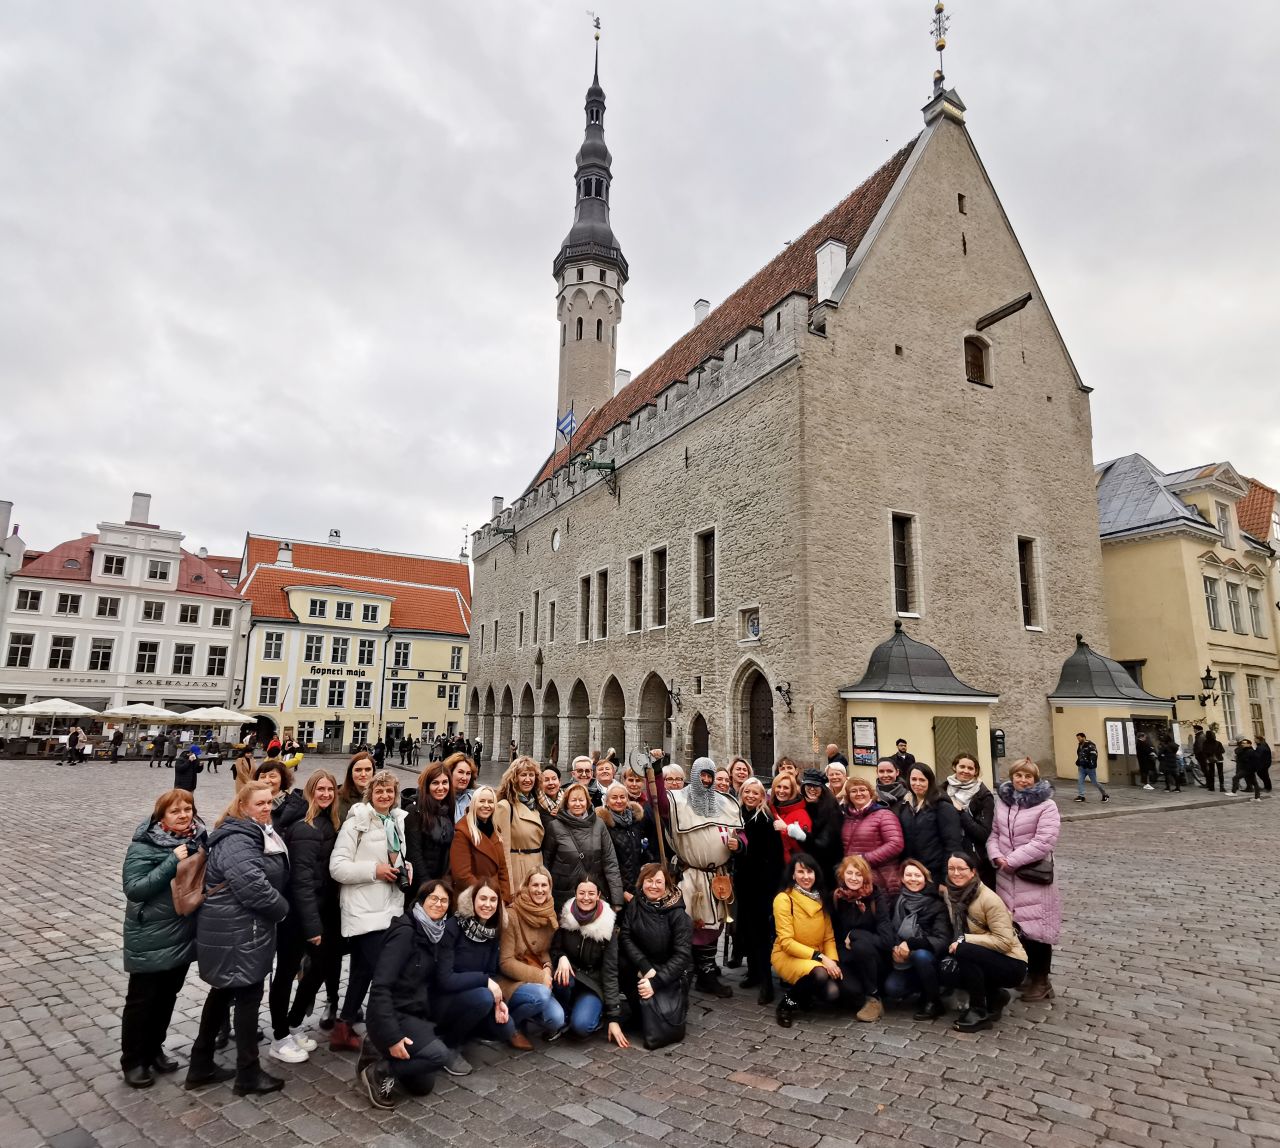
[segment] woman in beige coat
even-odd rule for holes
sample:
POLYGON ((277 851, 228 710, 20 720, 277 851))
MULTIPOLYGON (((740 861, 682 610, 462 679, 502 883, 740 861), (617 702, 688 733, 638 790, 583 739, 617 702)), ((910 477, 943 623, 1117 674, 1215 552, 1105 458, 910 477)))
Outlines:
POLYGON ((550 874, 540 863, 530 871, 518 888, 508 909, 500 943, 500 986, 518 1031, 535 1025, 549 1041, 559 1038, 565 1026, 565 1013, 553 994, 553 972, 549 949, 559 921, 553 902, 550 874))
POLYGON ((542 867, 543 822, 539 812, 538 797, 542 787, 539 766, 530 756, 520 756, 515 759, 504 774, 497 791, 497 806, 494 821, 502 840, 510 885, 513 890, 521 888, 529 874, 542 867))

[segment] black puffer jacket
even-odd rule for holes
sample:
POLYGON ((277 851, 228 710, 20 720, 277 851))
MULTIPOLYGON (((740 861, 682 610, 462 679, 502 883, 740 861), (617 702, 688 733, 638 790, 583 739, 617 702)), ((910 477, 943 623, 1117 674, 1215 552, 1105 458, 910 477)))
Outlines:
POLYGON ((340 938, 340 915, 337 885, 330 876, 329 865, 337 834, 327 814, 321 811, 310 825, 305 819, 294 822, 283 835, 289 850, 290 875, 288 893, 290 904, 290 921, 305 938, 319 937, 340 938))
MULTIPOLYGON (((986 858, 986 843, 992 832, 995 808, 995 798, 993 792, 983 783, 965 810, 957 811, 964 846, 980 858, 986 858)), ((945 880, 945 873, 934 873, 931 869, 931 875, 939 885, 945 880)), ((941 800, 948 800, 945 796, 941 800)))
POLYGON ((204 771, 204 764, 201 758, 197 756, 190 750, 184 750, 174 762, 173 787, 195 793, 198 774, 204 771))
POLYGON ((949 800, 942 798, 929 805, 925 805, 917 812, 909 802, 904 802, 897 811, 904 835, 903 860, 914 859, 926 865, 935 884, 939 884, 945 879, 947 855, 963 846, 959 815, 949 800))
POLYGON ((848 953, 846 942, 850 935, 863 931, 872 937, 878 949, 883 949, 889 938, 888 928, 890 913, 889 900, 880 889, 874 888, 870 898, 859 901, 832 898, 833 911, 832 915, 837 951, 842 960, 848 953))
POLYGON ((624 892, 635 892, 640 868, 645 864, 656 860, 656 834, 652 821, 642 805, 629 801, 628 806, 631 817, 629 824, 624 825, 606 805, 595 810, 597 816, 605 826, 613 845, 624 892))
POLYGON ((628 984, 637 974, 653 968, 656 973, 651 983, 657 988, 684 982, 692 971, 692 922, 678 893, 663 904, 654 904, 638 891, 621 915, 619 943, 628 984))
POLYGON ((743 952, 772 939, 774 927, 772 904, 781 880, 783 869, 783 850, 781 836, 774 828, 772 819, 767 813, 755 814, 743 807, 743 829, 746 839, 746 848, 735 854, 732 865, 735 899, 735 943, 743 946, 743 952))
POLYGON ((289 904, 283 892, 288 883, 289 864, 286 852, 265 854, 263 827, 250 819, 229 818, 211 833, 205 883, 208 894, 197 915, 197 954, 201 978, 214 988, 244 986, 263 981, 271 970, 275 949, 276 925, 287 916, 289 904))
MULTIPOLYGON (((920 934, 906 939, 909 949, 927 948, 940 958, 945 955, 950 944, 954 939, 953 928, 947 906, 935 887, 927 886, 923 892, 926 899, 921 908, 917 910, 917 924, 920 934)), ((901 892, 897 897, 893 898, 888 911, 888 922, 884 940, 890 950, 899 942, 897 918, 902 896, 901 892)))
POLYGON ((580 926, 572 912, 572 902, 564 906, 560 914, 560 924, 551 941, 550 954, 553 970, 557 967, 562 956, 567 958, 577 983, 600 998, 604 1002, 606 1016, 610 1019, 619 1019, 623 1012, 623 1002, 618 979, 619 945, 616 915, 608 905, 601 903, 602 914, 585 926, 580 926))
POLYGON ((447 806, 442 815, 436 818, 433 825, 426 827, 420 808, 408 813, 405 824, 405 848, 406 856, 412 866, 415 891, 427 880, 443 878, 449 873, 450 851, 456 829, 447 806))
POLYGON ((577 884, 584 872, 596 882, 601 895, 617 910, 624 904, 622 879, 612 841, 604 825, 590 809, 584 817, 575 817, 563 807, 549 825, 543 844, 543 853, 546 865, 552 876, 554 899, 558 909, 575 896, 577 884))
POLYGON ((405 1035, 398 1018, 406 1015, 421 1021, 430 1021, 432 1014, 431 987, 433 983, 437 956, 436 948, 411 913, 393 919, 386 932, 376 965, 367 1003, 368 1035, 380 1051, 385 1052, 405 1035))
POLYGON ((273 825, 278 833, 283 835, 285 831, 305 816, 308 806, 307 800, 301 791, 296 788, 287 793, 279 804, 274 805, 271 816, 273 825))

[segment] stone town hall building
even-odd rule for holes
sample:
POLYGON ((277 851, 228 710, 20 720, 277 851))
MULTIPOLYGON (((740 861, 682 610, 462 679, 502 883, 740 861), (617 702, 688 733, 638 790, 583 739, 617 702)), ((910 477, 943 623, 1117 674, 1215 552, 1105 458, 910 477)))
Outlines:
MULTIPOLYGON (((862 677, 871 650, 901 628, 944 654, 959 679, 995 700, 990 722, 1006 729, 1009 753, 1048 757, 1051 743, 1049 695, 1080 630, 1099 648, 1106 644, 1089 398, 965 126, 964 104, 938 80, 919 135, 713 310, 700 301, 695 325, 634 380, 613 372, 628 266, 610 223, 611 158, 602 134, 606 99, 597 77, 587 91, 585 140, 578 154, 574 222, 554 261, 560 346, 558 416, 572 409, 580 424, 571 445, 549 458, 523 494, 474 534, 474 601, 466 729, 502 759, 510 740, 542 760, 612 746, 624 753, 664 743, 680 761, 707 749, 718 758, 741 751, 762 774, 781 753, 811 760, 810 706, 818 739, 850 742, 841 690, 862 677)), ((920 759, 934 761, 943 747, 912 742, 920 759)), ((895 731, 881 724, 879 750, 891 752, 895 731)))

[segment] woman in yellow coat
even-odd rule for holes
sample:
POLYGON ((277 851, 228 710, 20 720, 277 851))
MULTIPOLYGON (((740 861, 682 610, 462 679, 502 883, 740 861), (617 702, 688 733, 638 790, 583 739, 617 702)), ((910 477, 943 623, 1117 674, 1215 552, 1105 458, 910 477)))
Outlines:
POLYGON ((776 1015, 779 1026, 790 1027, 797 1009, 812 1007, 815 1003, 836 1005, 843 996, 842 972, 838 962, 832 919, 827 906, 820 866, 810 854, 798 853, 791 860, 787 868, 782 891, 774 898, 773 907, 776 937, 771 956, 771 964, 783 983, 783 991, 778 1001, 776 1015))

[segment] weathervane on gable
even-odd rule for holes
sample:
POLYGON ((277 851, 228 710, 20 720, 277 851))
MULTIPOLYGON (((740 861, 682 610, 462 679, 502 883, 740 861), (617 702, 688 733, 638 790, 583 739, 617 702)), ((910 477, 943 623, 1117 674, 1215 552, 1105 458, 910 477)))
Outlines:
POLYGON ((946 41, 945 36, 950 24, 950 16, 945 14, 945 7, 942 0, 938 0, 934 10, 935 14, 930 26, 939 58, 939 64, 934 76, 934 97, 942 95, 944 90, 945 80, 942 64, 946 41))

